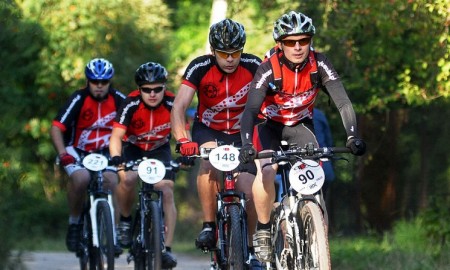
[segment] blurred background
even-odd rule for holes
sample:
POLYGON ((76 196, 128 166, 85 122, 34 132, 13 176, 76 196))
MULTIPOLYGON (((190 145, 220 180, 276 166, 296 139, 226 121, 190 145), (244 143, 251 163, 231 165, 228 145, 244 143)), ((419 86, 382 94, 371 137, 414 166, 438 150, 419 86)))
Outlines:
MULTIPOLYGON (((66 0, 5 0, 0 3, 0 198, 0 269, 17 269, 17 261, 11 262, 11 250, 55 249, 53 241, 64 251, 64 236, 67 223, 66 176, 54 163, 56 154, 50 140, 49 129, 58 109, 73 91, 85 85, 84 68, 89 59, 100 57, 110 60, 115 68, 114 86, 126 94, 135 88, 134 73, 138 66, 149 61, 161 62, 169 71, 169 89, 176 93, 186 66, 194 57, 208 52, 207 34, 211 23, 226 17, 236 20, 246 27, 247 41, 244 51, 263 57, 265 52, 275 45, 272 36, 273 22, 284 13, 292 10, 299 11, 311 17, 316 28, 313 48, 326 54, 340 75, 356 110, 362 137, 368 144, 367 154, 357 158, 348 155, 348 161, 333 162, 336 176, 328 190, 327 200, 330 219, 330 242, 333 261, 336 269, 445 269, 450 267, 449 248, 450 224, 450 125, 446 121, 450 119, 450 4, 447 0, 349 1, 227 0, 214 1, 208 0, 106 0, 88 1, 66 0)), ((196 167, 180 173, 176 181, 176 201, 179 213, 177 231, 178 250, 194 249, 193 241, 200 228, 201 213, 196 191, 196 167)), ((335 146, 342 146, 347 138, 338 111, 325 94, 321 94, 316 105, 327 115, 335 146)))

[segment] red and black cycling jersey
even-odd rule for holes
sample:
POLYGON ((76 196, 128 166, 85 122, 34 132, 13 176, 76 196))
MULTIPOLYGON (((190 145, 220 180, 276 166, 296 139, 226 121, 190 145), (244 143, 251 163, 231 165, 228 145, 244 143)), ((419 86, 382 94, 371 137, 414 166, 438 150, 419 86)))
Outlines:
POLYGON ((334 102, 339 110, 348 136, 356 136, 356 117, 351 103, 337 73, 332 65, 327 58, 323 54, 311 51, 305 62, 299 65, 294 65, 286 59, 281 51, 277 51, 277 55, 273 55, 265 60, 259 67, 251 85, 243 118, 241 135, 242 134, 243 143, 252 143, 253 128, 258 114, 262 114, 264 118, 288 126, 293 126, 305 121, 311 121, 313 117, 313 108, 316 97, 320 89, 324 88, 334 102), (276 86, 274 70, 272 67, 273 63, 278 63, 282 74, 282 81, 281 86, 276 86), (277 57, 277 62, 271 61, 271 57, 277 57))
POLYGON ((242 53, 240 63, 235 72, 228 74, 220 70, 213 55, 206 55, 198 57, 191 62, 185 72, 182 83, 196 90, 198 99, 197 115, 200 122, 211 128, 228 134, 232 134, 240 132, 241 124, 240 120, 247 100, 247 93, 250 88, 250 84, 257 69, 261 62, 261 59, 254 55, 242 53))
POLYGON ((59 111, 52 124, 60 129, 64 134, 64 142, 66 146, 73 146, 83 151, 92 152, 101 150, 109 147, 109 141, 116 112, 121 103, 125 100, 126 96, 117 90, 112 88, 108 89, 108 94, 104 99, 100 100, 95 99, 90 93, 87 87, 76 91, 71 95, 63 107, 59 111))
POLYGON ((169 142, 171 133, 170 113, 173 105, 174 98, 174 94, 166 90, 162 101, 158 107, 150 107, 145 104, 141 98, 139 90, 135 90, 129 94, 127 98, 119 110, 114 123, 114 128, 121 128, 127 130, 123 141, 127 141, 137 146, 144 151, 151 151, 169 142))

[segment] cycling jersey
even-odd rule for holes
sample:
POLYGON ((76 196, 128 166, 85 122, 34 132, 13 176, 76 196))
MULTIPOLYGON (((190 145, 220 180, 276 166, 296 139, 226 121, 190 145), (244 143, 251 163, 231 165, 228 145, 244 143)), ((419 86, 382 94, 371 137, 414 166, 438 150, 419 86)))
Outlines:
POLYGON ((211 128, 228 134, 232 134, 240 132, 241 124, 240 120, 247 100, 247 95, 251 81, 257 69, 261 62, 261 59, 253 55, 243 53, 239 64, 235 72, 228 74, 220 70, 213 55, 206 55, 198 57, 191 62, 185 72, 182 83, 196 90, 198 99, 197 114, 199 121, 211 128))
POLYGON ((148 107, 142 100, 138 89, 129 94, 127 98, 119 110, 113 126, 127 130, 123 141, 127 141, 137 146, 144 151, 151 151, 169 142, 171 129, 170 114, 173 104, 174 94, 166 90, 162 101, 159 106, 152 108, 148 107))
POLYGON ((307 120, 312 121, 314 102, 321 87, 324 87, 339 110, 348 136, 356 136, 356 117, 351 103, 341 82, 337 73, 327 58, 323 54, 311 51, 304 63, 295 66, 284 57, 282 51, 278 51, 276 55, 270 56, 277 57, 280 67, 282 75, 282 83, 281 87, 277 87, 270 57, 265 60, 258 69, 251 85, 245 110, 243 117, 246 120, 242 122, 242 135, 243 143, 252 143, 253 129, 258 113, 260 113, 267 119, 288 126, 293 126, 307 120))
POLYGON ((52 124, 60 129, 64 134, 64 141, 66 146, 72 146, 83 151, 90 152, 98 151, 108 147, 112 129, 113 121, 116 115, 116 111, 126 96, 117 90, 110 88, 107 96, 102 100, 95 99, 90 93, 88 87, 75 91, 60 110, 54 119, 52 124))

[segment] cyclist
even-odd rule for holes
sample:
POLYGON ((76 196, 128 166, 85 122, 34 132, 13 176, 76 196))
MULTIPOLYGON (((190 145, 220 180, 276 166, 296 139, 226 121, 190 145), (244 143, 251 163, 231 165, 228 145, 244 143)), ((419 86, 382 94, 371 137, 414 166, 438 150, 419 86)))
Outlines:
MULTIPOLYGON (((118 201, 120 216, 118 231, 118 237, 122 247, 129 247, 131 243, 131 234, 132 208, 135 200, 138 175, 136 171, 129 171, 123 172, 123 162, 132 161, 145 157, 158 159, 164 163, 170 163, 172 157, 169 143, 171 130, 170 121, 170 112, 172 108, 174 97, 172 93, 166 90, 166 85, 168 73, 160 63, 148 62, 139 67, 135 73, 135 79, 138 89, 131 92, 119 110, 115 120, 110 143, 110 150, 113 164, 119 167, 120 182, 116 191, 116 197, 118 201)), ((164 221, 167 228, 167 232, 165 240, 166 250, 162 255, 162 268, 172 268, 177 265, 177 261, 171 250, 177 215, 173 194, 175 175, 172 171, 167 171, 163 180, 155 185, 155 189, 163 192, 164 221)))
MULTIPOLYGON (((241 146, 240 131, 242 113, 247 99, 247 95, 250 83, 261 61, 257 56, 251 54, 243 53, 246 37, 244 28, 241 24, 230 19, 225 19, 210 26, 209 41, 212 54, 197 57, 188 66, 183 76, 183 80, 175 99, 171 117, 173 134, 178 143, 179 149, 182 156, 197 154, 199 145, 203 147, 216 147, 216 140, 237 146, 241 146), (186 122, 186 111, 196 93, 198 98, 197 112, 192 129, 192 142, 190 132, 185 128, 186 122)), ((196 241, 197 248, 208 249, 215 247, 216 241, 215 230, 216 198, 219 172, 207 160, 201 160, 197 178, 197 188, 203 213, 203 228, 196 241)), ((256 216, 252 199, 251 188, 256 170, 254 165, 248 168, 238 176, 237 189, 245 193, 249 201, 247 207, 249 231, 254 232, 256 216)))
MULTIPOLYGON (((117 110, 126 96, 112 87, 111 83, 114 73, 113 65, 108 60, 101 58, 95 58, 88 62, 85 68, 85 75, 87 79, 87 83, 85 87, 74 92, 61 108, 52 123, 51 136, 53 144, 58 154, 59 162, 64 168, 70 179, 67 190, 67 195, 70 213, 69 218, 69 224, 66 239, 66 244, 69 251, 76 252, 79 244, 82 227, 80 221, 86 192, 90 179, 90 174, 81 163, 81 158, 88 153, 95 152, 109 157, 108 147, 114 118, 117 110)), ((118 181, 117 172, 114 166, 109 166, 104 173, 105 181, 105 187, 113 191, 118 181)), ((122 252, 121 248, 117 246, 115 252, 117 256, 122 252)))
MULTIPOLYGON (((278 150, 282 140, 302 146, 309 142, 314 142, 317 146, 317 141, 313 131, 313 112, 314 102, 320 88, 324 87, 339 110, 347 135, 347 145, 355 155, 362 155, 365 151, 365 143, 358 138, 356 117, 352 105, 338 76, 330 62, 323 54, 314 52, 311 47, 315 29, 311 19, 302 13, 291 11, 275 21, 273 31, 273 37, 277 45, 267 54, 267 58, 260 66, 251 84, 247 103, 244 110, 241 134, 243 145, 241 149, 239 158, 242 163, 253 161, 257 150, 278 150), (267 119, 256 127, 257 136, 253 136, 255 122, 260 112, 267 119), (251 144, 253 137, 256 145, 251 144)), ((262 167, 271 159, 257 160, 258 173, 253 185, 253 194, 258 218, 256 232, 253 238, 255 252, 260 261, 270 261, 271 256, 270 243, 270 215, 275 197, 274 181, 277 169, 275 165, 262 167)))

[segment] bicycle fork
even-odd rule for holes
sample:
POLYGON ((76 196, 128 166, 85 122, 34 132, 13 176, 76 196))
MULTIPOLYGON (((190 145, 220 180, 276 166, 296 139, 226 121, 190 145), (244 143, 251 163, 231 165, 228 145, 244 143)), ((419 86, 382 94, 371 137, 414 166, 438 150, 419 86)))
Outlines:
POLYGON ((111 217, 113 222, 113 235, 114 245, 116 245, 116 233, 114 223, 114 208, 111 194, 108 194, 108 195, 107 199, 103 198, 96 198, 95 199, 93 195, 90 195, 90 202, 91 206, 89 210, 91 222, 92 230, 92 243, 94 247, 99 247, 98 227, 97 220, 97 206, 100 201, 105 201, 108 203, 110 210, 111 217))

